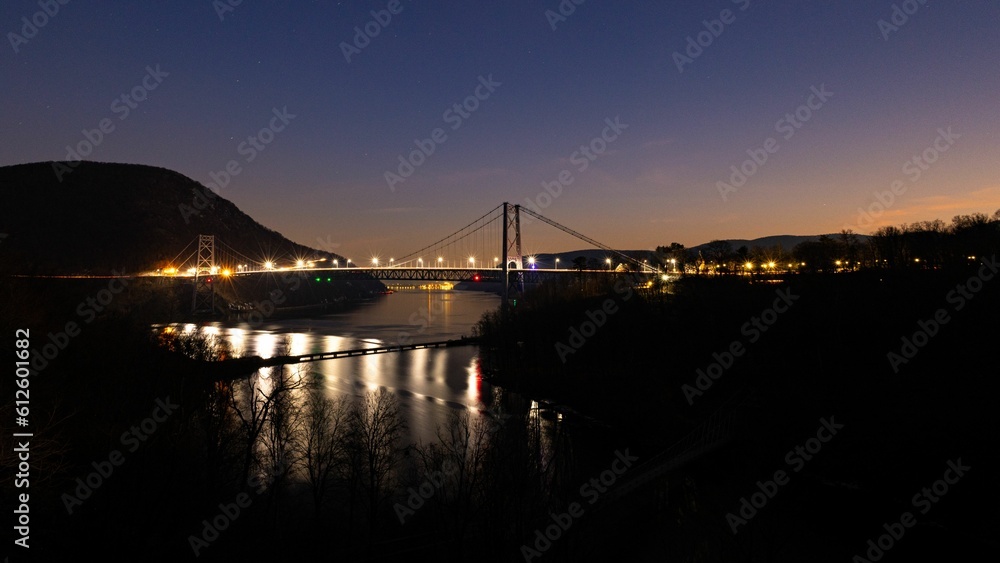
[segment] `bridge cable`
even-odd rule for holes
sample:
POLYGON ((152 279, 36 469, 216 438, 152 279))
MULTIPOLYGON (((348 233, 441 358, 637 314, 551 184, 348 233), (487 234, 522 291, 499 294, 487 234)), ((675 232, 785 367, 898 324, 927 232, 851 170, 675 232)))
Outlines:
POLYGON ((541 215, 525 207, 520 207, 521 211, 537 218, 579 239, 596 246, 601 249, 618 255, 626 261, 634 264, 640 267, 642 272, 651 268, 648 265, 623 253, 582 234, 575 231, 541 215))
MULTIPOLYGON (((435 242, 416 251, 406 255, 399 259, 398 262, 403 262, 410 258, 418 255, 426 250, 431 249, 444 242, 479 222, 479 221, 493 213, 502 207, 502 203, 464 227, 445 237, 435 242)), ((469 236, 467 233, 466 235, 449 244, 453 244, 469 236)))

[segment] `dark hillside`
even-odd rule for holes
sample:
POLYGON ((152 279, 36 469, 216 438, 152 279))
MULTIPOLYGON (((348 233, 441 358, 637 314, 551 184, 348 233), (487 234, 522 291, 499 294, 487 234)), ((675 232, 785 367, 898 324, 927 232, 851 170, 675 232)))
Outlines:
POLYGON ((252 219, 227 200, 211 193, 201 184, 171 170, 143 165, 84 162, 75 163, 31 163, 0 168, 0 189, 5 203, 0 208, 0 233, 7 234, 0 243, 0 272, 38 274, 103 274, 115 269, 129 274, 163 267, 190 244, 187 254, 197 249, 193 243, 199 234, 210 234, 239 252, 249 256, 269 255, 273 257, 312 256, 341 259, 337 255, 312 249, 295 243, 252 219), (199 214, 193 214, 196 197, 206 192, 212 195, 199 214), (61 182, 53 165, 64 166, 61 182), (186 218, 182 206, 189 211, 186 218))

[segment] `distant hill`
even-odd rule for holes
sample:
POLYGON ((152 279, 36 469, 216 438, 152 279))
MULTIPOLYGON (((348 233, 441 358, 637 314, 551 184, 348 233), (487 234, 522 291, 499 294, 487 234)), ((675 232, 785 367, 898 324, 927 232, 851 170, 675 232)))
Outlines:
MULTIPOLYGON (((587 259, 588 267, 596 269, 604 268, 606 259, 611 257, 614 267, 623 262, 621 257, 601 249, 588 249, 557 253, 543 253, 535 256, 538 266, 544 268, 550 268, 555 266, 555 258, 559 259, 558 268, 572 268, 574 258, 581 257, 587 259)), ((651 250, 624 250, 620 253, 637 260, 651 260, 655 253, 651 250)))
MULTIPOLYGON (((723 239, 731 244, 734 251, 742 246, 746 246, 749 250, 755 247, 767 248, 770 247, 781 246, 782 250, 791 251, 797 245, 803 242, 813 242, 818 240, 822 235, 774 235, 753 239, 723 239)), ((689 248, 689 250, 696 251, 705 250, 709 243, 705 243, 700 245, 689 248)), ((868 239, 867 235, 857 234, 859 242, 864 242, 868 239)), ((840 233, 825 235, 835 240, 839 240, 840 233)))
MULTIPOLYGON (((554 267, 556 258, 559 258, 559 267, 571 268, 573 259, 581 256, 586 258, 591 267, 603 267, 606 259, 610 257, 615 265, 623 261, 605 250, 595 249, 588 249, 566 252, 537 254, 536 259, 540 267, 554 267)), ((752 249, 756 247, 767 248, 779 246, 784 250, 790 252, 800 243, 816 241, 823 235, 774 235, 753 239, 723 239, 731 244, 732 250, 736 250, 743 246, 752 249)), ((622 253, 638 260, 648 259, 652 261, 655 257, 654 250, 623 250, 622 253)), ((704 251, 710 243, 705 243, 686 249, 692 252, 704 251)), ((861 243, 867 241, 869 237, 865 235, 857 234, 858 239, 861 243)), ((840 233, 825 235, 839 241, 840 233)))
POLYGON ((219 196, 208 198, 200 213, 193 216, 195 197, 208 191, 201 184, 174 171, 145 165, 86 162, 56 163, 64 167, 61 182, 50 162, 0 167, 0 186, 4 199, 0 214, 0 255, 0 272, 41 274, 110 273, 112 269, 132 273, 164 267, 186 247, 185 256, 196 250, 198 234, 214 234, 222 242, 243 255, 254 257, 266 255, 287 260, 294 256, 325 257, 329 260, 342 259, 339 255, 316 250, 290 241, 279 233, 262 225, 238 209, 233 203, 219 196), (182 212, 182 205, 188 211, 187 219, 182 212))

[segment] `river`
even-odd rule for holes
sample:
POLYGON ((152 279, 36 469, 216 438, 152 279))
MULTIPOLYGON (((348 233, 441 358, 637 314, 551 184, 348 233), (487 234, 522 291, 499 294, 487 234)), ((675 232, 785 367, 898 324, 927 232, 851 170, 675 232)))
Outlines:
MULTIPOLYGON (((244 322, 215 322, 177 326, 185 331, 198 331, 221 338, 230 344, 237 356, 296 355, 399 344, 448 340, 471 335, 482 314, 499 306, 500 296, 483 292, 447 290, 401 290, 353 307, 348 311, 311 318, 270 320, 254 325, 244 322)), ((411 443, 434 441, 438 426, 445 423, 452 410, 468 410, 475 416, 482 416, 490 407, 497 389, 484 380, 480 368, 478 347, 460 346, 344 358, 301 364, 294 369, 307 369, 317 376, 331 398, 361 395, 368 390, 387 389, 395 394, 408 427, 406 439, 411 443)))

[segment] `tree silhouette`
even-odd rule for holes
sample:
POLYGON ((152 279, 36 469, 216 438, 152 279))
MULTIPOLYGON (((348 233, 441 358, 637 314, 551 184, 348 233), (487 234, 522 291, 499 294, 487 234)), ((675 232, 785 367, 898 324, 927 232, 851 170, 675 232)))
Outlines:
POLYGON ((367 500, 370 540, 374 538, 378 516, 397 478, 396 470, 403 450, 399 444, 407 425, 401 415, 398 399, 384 387, 375 392, 367 392, 360 402, 354 405, 349 418, 349 435, 348 442, 355 465, 352 469, 357 472, 355 481, 367 500))
POLYGON ((349 409, 346 399, 342 397, 335 400, 325 396, 323 387, 316 386, 310 389, 305 402, 302 429, 298 436, 297 448, 302 458, 304 474, 312 495, 315 519, 319 522, 324 501, 338 474, 344 470, 346 454, 346 443, 349 409))

